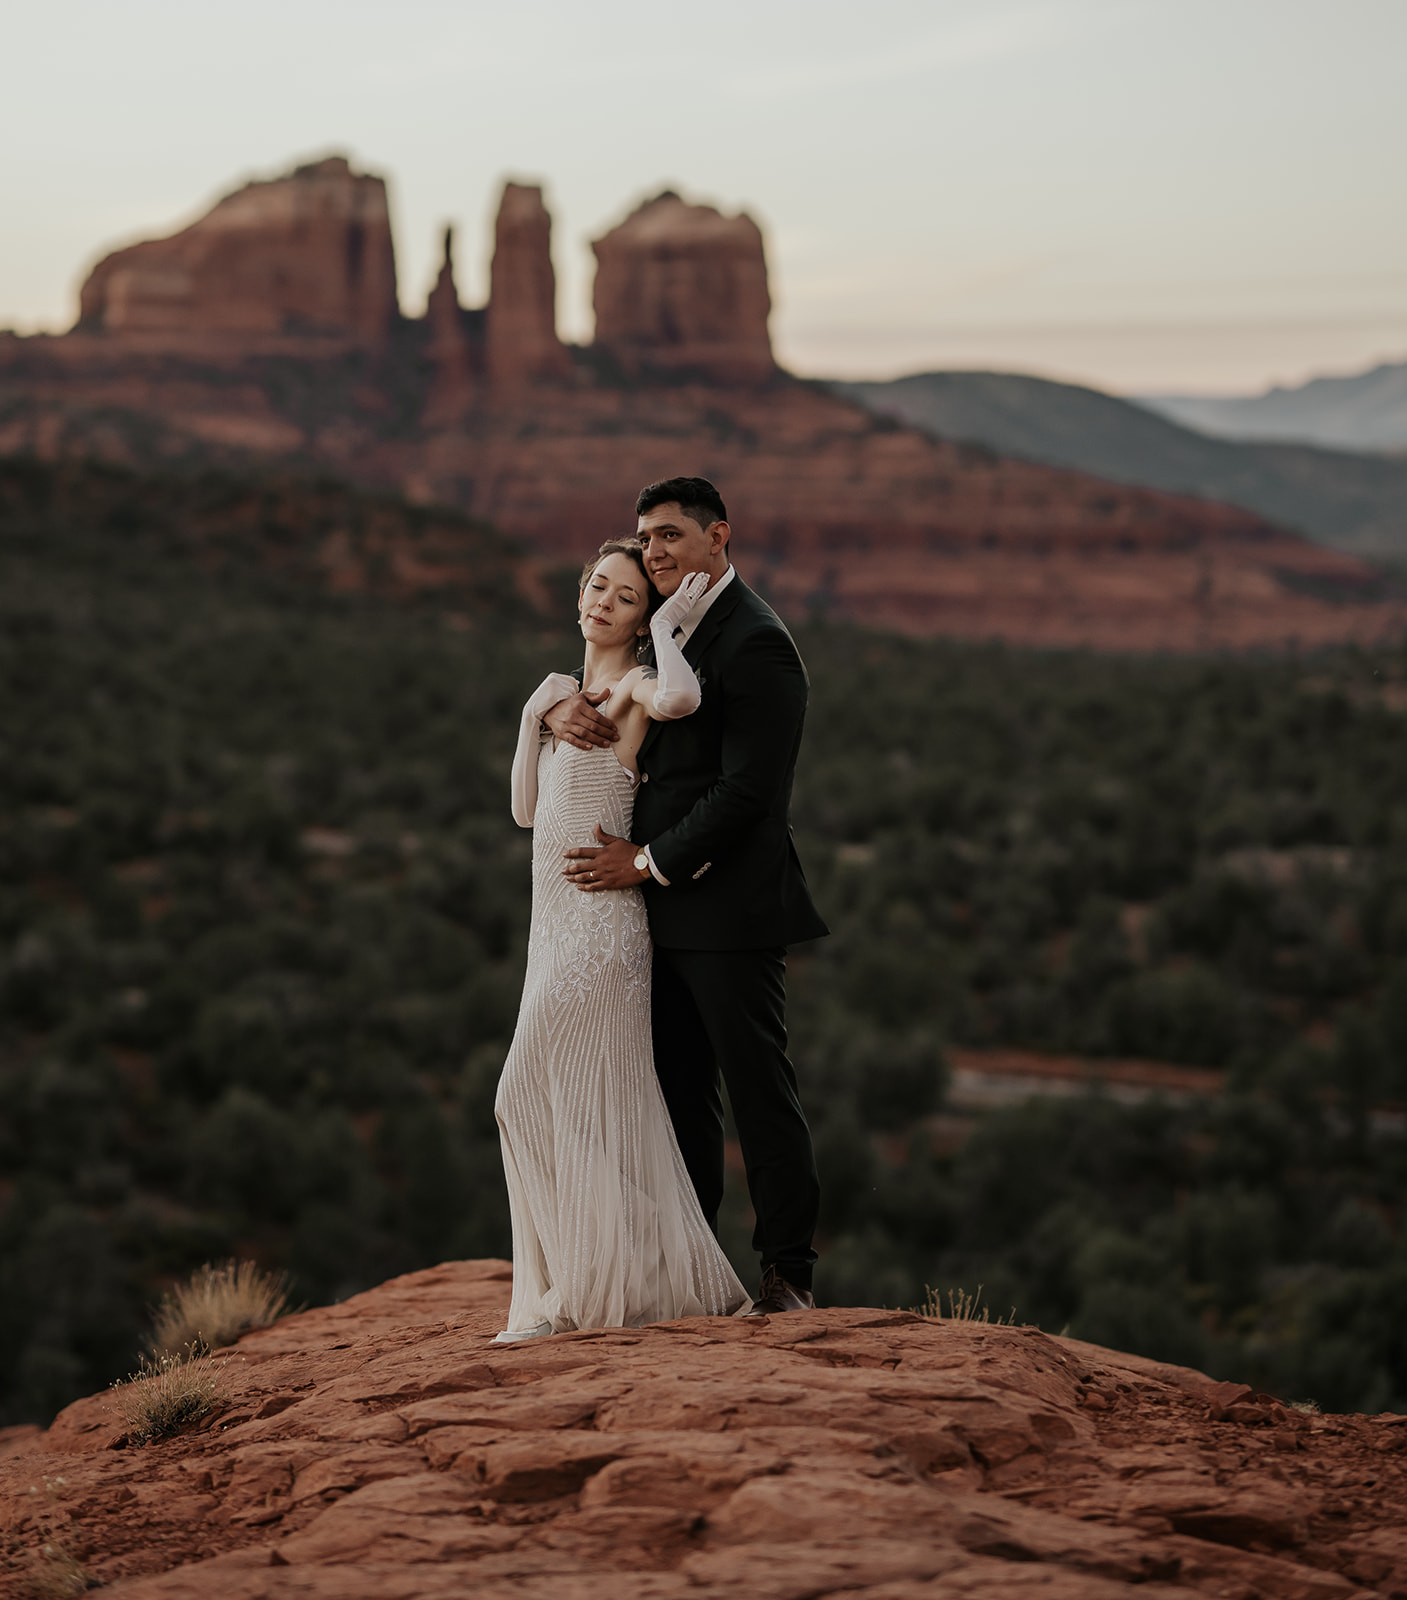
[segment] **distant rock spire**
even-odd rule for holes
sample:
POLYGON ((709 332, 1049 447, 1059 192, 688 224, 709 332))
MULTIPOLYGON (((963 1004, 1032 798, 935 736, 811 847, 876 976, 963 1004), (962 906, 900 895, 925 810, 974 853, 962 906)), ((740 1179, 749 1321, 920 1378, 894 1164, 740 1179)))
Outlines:
POLYGON ((427 320, 433 333, 441 337, 458 332, 460 323, 460 306, 454 277, 453 256, 454 229, 451 223, 444 227, 442 238, 442 261, 435 284, 427 300, 427 320))
POLYGON ((486 355, 489 380, 496 384, 566 377, 571 371, 570 355, 557 337, 555 317, 555 276, 550 253, 550 217, 543 203, 541 186, 506 182, 497 217, 490 294, 486 317, 486 355))
POLYGON ((474 382, 471 343, 454 278, 453 259, 453 226, 445 225, 443 236, 443 257, 435 285, 427 301, 428 352, 435 369, 423 416, 425 424, 436 425, 456 420, 472 405, 474 382))

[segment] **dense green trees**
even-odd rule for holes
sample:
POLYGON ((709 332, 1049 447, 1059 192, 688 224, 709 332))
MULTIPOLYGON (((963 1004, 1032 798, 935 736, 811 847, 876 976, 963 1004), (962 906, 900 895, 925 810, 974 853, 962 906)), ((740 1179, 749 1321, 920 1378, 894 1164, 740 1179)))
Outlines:
POLYGON ((822 1280, 835 1299, 914 1301, 924 1285, 985 1284, 991 1304, 1055 1329, 1205 1367, 1337 1407, 1407 1407, 1407 1363, 1399 1335, 1407 1262, 1402 1231, 1407 1155, 1401 1106, 1407 1099, 1407 738, 1402 650, 1297 660, 1127 661, 869 639, 818 631, 805 640, 816 690, 797 804, 805 857, 836 936, 796 962, 798 1056, 821 1080, 814 1100, 832 1246, 822 1280), (1225 1068, 1228 1096, 1200 1107, 1047 1101, 985 1116, 961 1150, 944 1158, 915 1136, 903 1161, 864 1131, 886 1128, 866 1066, 878 1056, 898 1070, 905 1040, 922 1037, 1225 1068))
POLYGON ((1297 1039, 1329 1034, 1352 1012, 1357 1068, 1370 1094, 1407 1097, 1402 990, 1407 853, 1407 728, 1385 681, 1401 687, 1403 655, 1344 655, 1316 661, 1135 662, 857 639, 820 632, 807 641, 816 689, 797 816, 837 937, 814 956, 834 985, 876 1016, 929 1017, 949 1038, 1110 1055, 1138 1055, 1258 1074, 1297 1039))
MULTIPOLYGON (((793 1037, 826 1184, 823 1297, 912 1304, 925 1285, 984 1284, 998 1310, 1340 1405, 1407 1406, 1404 1130, 1380 1109, 1407 1098, 1407 760, 1402 651, 1263 661, 1126 661, 908 642, 816 626, 802 636, 815 691, 795 809, 802 854, 835 935, 793 958, 793 1037), (1229 1094, 1200 1107, 1047 1101, 984 1117, 958 1150, 936 1154, 926 1119, 940 1107, 947 1042, 1147 1057, 1228 1069, 1229 1094)), ((0 1421, 39 1417, 130 1368, 150 1303, 170 1276, 236 1251, 293 1271, 298 1299, 333 1298, 445 1256, 508 1252, 492 1103, 517 1004, 527 920, 528 840, 506 815, 507 770, 522 694, 578 648, 502 613, 503 583, 432 606, 337 598, 244 561, 196 562, 129 484, 122 518, 71 503, 4 517, 0 547, 0 1421)), ((744 1203, 734 1194, 727 1235, 746 1263, 744 1203)))
POLYGON ((502 796, 520 686, 537 672, 536 645, 374 603, 334 602, 233 566, 211 577, 137 528, 15 519, 6 527, 0 576, 0 816, 0 1230, 0 1353, 10 1416, 37 1416, 128 1368, 161 1278, 232 1250, 291 1265, 304 1298, 332 1298, 437 1256, 504 1250, 506 1234, 485 1068, 511 1032, 526 919, 527 840, 505 816, 502 796))

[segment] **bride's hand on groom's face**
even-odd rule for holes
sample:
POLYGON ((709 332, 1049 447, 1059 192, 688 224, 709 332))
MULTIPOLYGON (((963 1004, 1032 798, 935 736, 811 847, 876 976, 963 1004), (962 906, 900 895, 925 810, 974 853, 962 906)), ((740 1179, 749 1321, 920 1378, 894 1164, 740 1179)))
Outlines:
POLYGON ((606 748, 620 737, 615 723, 594 708, 608 697, 604 691, 592 696, 582 692, 560 701, 544 714, 543 721, 558 741, 565 742, 585 751, 595 748, 606 748))
POLYGON ((606 833, 598 823, 595 832, 602 845, 598 847, 573 847, 564 853, 566 861, 562 874, 583 892, 619 889, 638 886, 649 876, 635 868, 634 859, 640 848, 628 840, 606 833))

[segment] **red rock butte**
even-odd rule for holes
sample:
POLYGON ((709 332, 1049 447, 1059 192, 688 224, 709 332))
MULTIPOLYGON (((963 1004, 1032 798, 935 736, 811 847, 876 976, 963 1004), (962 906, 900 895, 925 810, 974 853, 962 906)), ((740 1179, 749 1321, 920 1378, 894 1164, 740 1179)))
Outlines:
POLYGON ((1048 646, 1177 651, 1318 645, 1399 636, 1407 626, 1407 605, 1385 593, 1378 571, 1233 506, 1112 483, 967 446, 873 417, 820 384, 798 381, 775 365, 768 332, 770 299, 762 234, 754 221, 660 193, 596 241, 596 342, 581 349, 564 344, 557 330, 549 213, 538 185, 508 181, 501 192, 488 305, 465 308, 455 285, 451 236, 423 319, 399 311, 385 181, 332 157, 235 191, 189 228, 105 256, 85 283, 77 326, 62 337, 0 335, 0 454, 92 455, 140 466, 267 458, 468 511, 523 539, 544 563, 575 564, 601 540, 632 528, 634 494, 646 482, 683 473, 710 477, 728 500, 737 566, 787 617, 823 616, 885 628, 1048 646))
POLYGON ((113 252, 98 262, 81 290, 79 327, 116 335, 149 348, 180 352, 254 349, 264 341, 286 338, 379 346, 398 314, 395 266, 385 183, 380 177, 352 173, 346 158, 332 157, 297 168, 285 178, 248 184, 218 202, 204 217, 175 235, 113 252))
POLYGON ((749 216, 724 217, 712 207, 689 204, 668 190, 642 206, 592 245, 598 262, 594 291, 596 342, 628 371, 695 372, 730 382, 747 383, 770 377, 775 368, 768 329, 771 305, 761 231, 749 216))
POLYGON ((215 1356, 223 1392, 213 1412, 183 1434, 139 1448, 125 1440, 109 1394, 75 1402, 49 1427, 0 1430, 0 1593, 69 1594, 94 1581, 119 1600, 792 1600, 1011 1600, 1024 1595, 1049 1600, 1369 1600, 1407 1593, 1407 1417, 1313 1415, 1234 1383, 1024 1328, 925 1319, 903 1310, 827 1309, 756 1320, 688 1319, 633 1329, 589 1330, 507 1347, 491 1343, 508 1305, 511 1270, 505 1262, 455 1262, 400 1278, 341 1304, 295 1315, 215 1356))

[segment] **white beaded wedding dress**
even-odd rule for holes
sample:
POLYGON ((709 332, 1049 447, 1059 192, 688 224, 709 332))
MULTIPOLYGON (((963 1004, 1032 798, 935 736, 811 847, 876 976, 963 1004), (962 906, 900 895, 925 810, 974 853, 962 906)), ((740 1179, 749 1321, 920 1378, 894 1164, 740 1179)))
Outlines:
MULTIPOLYGON (((544 741, 536 757, 531 922, 524 994, 496 1105, 511 1212, 514 1273, 510 1319, 503 1338, 587 1328, 631 1326, 683 1316, 733 1313, 749 1298, 705 1222, 676 1141, 653 1065, 650 1014, 652 952, 644 904, 639 888, 584 894, 562 875, 566 848, 594 845, 596 823, 618 837, 629 837, 636 779, 609 748, 580 749, 544 741)), ((524 723, 524 739, 537 737, 531 702, 524 723)))

